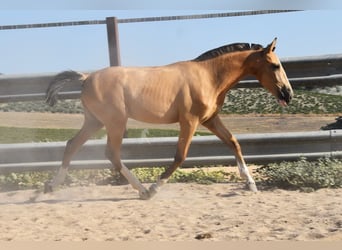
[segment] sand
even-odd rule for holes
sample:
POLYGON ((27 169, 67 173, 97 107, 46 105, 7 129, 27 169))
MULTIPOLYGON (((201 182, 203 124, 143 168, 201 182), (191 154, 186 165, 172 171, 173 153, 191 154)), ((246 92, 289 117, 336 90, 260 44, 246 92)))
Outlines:
POLYGON ((16 191, 0 193, 0 241, 22 241, 26 240, 41 241, 192 241, 245 241, 249 240, 266 241, 293 240, 299 241, 318 240, 333 241, 342 240, 342 194, 341 189, 323 189, 309 193, 305 193, 297 191, 273 190, 264 190, 256 194, 246 191, 242 183, 202 185, 196 184, 166 184, 160 192, 151 200, 147 201, 139 200, 136 191, 127 185, 121 186, 104 186, 70 187, 60 189, 51 194, 35 193, 35 190, 16 191))

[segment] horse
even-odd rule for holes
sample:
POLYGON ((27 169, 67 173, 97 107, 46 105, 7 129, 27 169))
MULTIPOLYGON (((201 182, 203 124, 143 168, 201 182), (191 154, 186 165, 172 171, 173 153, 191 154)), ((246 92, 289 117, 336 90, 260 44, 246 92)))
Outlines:
POLYGON ((65 71, 58 74, 51 81, 46 94, 46 102, 52 106, 58 101, 58 93, 64 85, 74 83, 82 85, 81 100, 84 111, 84 123, 79 132, 71 139, 67 141, 61 166, 54 177, 49 181, 45 183, 45 192, 50 192, 64 181, 72 157, 89 138, 93 134, 104 126, 107 133, 107 141, 105 155, 111 162, 115 170, 119 171, 128 181, 134 189, 138 190, 141 199, 151 199, 167 181, 174 171, 183 163, 186 158, 193 134, 200 123, 223 141, 234 153, 241 178, 245 178, 247 187, 253 192, 258 191, 254 180, 249 172, 243 157, 240 145, 237 140, 222 123, 218 114, 224 102, 226 93, 242 79, 248 75, 255 76, 262 86, 275 96, 280 105, 287 106, 293 96, 293 91, 278 56, 274 53, 277 37, 271 43, 264 48, 261 44, 236 43, 223 46, 206 52, 194 59, 157 67, 109 67, 87 74, 74 71, 65 71), (157 179, 147 190, 122 162, 120 156, 120 150, 128 118, 150 123, 179 123, 180 128, 176 151, 173 162, 157 179))

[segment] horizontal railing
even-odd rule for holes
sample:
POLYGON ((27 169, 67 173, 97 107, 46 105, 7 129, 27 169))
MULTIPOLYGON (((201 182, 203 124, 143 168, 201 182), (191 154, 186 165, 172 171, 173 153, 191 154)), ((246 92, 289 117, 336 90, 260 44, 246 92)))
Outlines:
MULTIPOLYGON (((304 157, 311 160, 326 156, 329 157, 342 158, 342 130, 329 130, 331 131, 299 132, 256 134, 241 134, 236 136, 240 143, 247 163, 261 164, 284 161, 292 161, 304 157)), ((51 142, 47 143, 31 143, 9 144, 0 144, 0 173, 31 171, 38 171, 53 170, 59 167, 62 159, 65 146, 65 142, 51 142)), ((177 137, 166 137, 164 138, 133 138, 124 139, 122 147, 122 160, 129 168, 144 167, 166 166, 172 162, 176 148, 177 137)), ((183 166, 187 167, 209 165, 235 164, 235 160, 231 150, 215 136, 195 136, 191 145, 188 156, 183 166)), ((110 168, 111 166, 108 160, 104 156, 106 140, 93 140, 87 142, 82 148, 79 153, 75 155, 71 165, 73 169, 89 169, 110 168)))
MULTIPOLYGON (((342 54, 336 54, 338 55, 315 56, 310 57, 288 58, 281 59, 289 79, 294 88, 306 86, 310 88, 331 86, 342 84, 342 54)), ((29 75, 0 75, 0 103, 9 102, 23 101, 44 100, 46 91, 48 87, 49 83, 56 73, 49 73, 51 74, 29 75)), ((69 84, 60 92, 59 97, 61 99, 72 99, 79 98, 81 89, 81 85, 77 84, 69 84)), ((260 85, 255 79, 247 79, 238 83, 237 87, 244 88, 249 87, 247 88, 259 87, 260 85)))

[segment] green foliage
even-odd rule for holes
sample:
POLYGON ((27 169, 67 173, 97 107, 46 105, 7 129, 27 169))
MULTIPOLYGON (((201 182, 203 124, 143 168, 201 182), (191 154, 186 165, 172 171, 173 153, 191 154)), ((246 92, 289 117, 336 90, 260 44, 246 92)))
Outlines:
POLYGON ((49 179, 53 176, 51 171, 47 171, 45 172, 32 172, 18 173, 14 173, 4 174, 0 175, 0 191, 4 191, 13 190, 42 188, 44 186, 44 182, 49 179))
POLYGON ((83 113, 83 109, 80 100, 61 100, 57 102, 57 103, 53 108, 48 105, 43 101, 38 101, 18 102, 14 102, 4 103, 0 104, 0 110, 6 112, 40 112, 63 113, 83 113))
MULTIPOLYGON (((63 185, 70 186, 108 185, 114 185, 127 184, 117 172, 113 172, 108 169, 103 169, 99 170, 70 170, 63 185)), ((234 173, 228 173, 221 170, 216 170, 206 171, 199 168, 194 170, 177 170, 172 176, 169 182, 172 183, 189 183, 208 184, 217 183, 236 182, 242 180, 234 173)), ((44 185, 44 182, 50 180, 55 174, 51 171, 44 172, 36 172, 14 173, 4 174, 0 175, 0 191, 18 190, 27 189, 42 189, 44 185)), ((151 183, 156 182, 157 178, 164 172, 165 168, 163 167, 158 167, 154 168, 136 168, 131 171, 142 183, 151 183)))
POLYGON ((294 97, 289 106, 285 108, 283 108, 277 103, 272 95, 264 89, 260 88, 255 89, 234 89, 227 93, 227 99, 222 108, 221 113, 228 114, 243 114, 254 113, 267 114, 274 113, 303 114, 315 114, 338 113, 342 110, 342 96, 331 95, 302 90, 295 90, 294 97))
POLYGON ((335 159, 325 158, 310 162, 303 158, 295 162, 283 162, 279 164, 270 164, 264 167, 257 169, 257 173, 260 175, 262 182, 268 186, 290 189, 313 190, 321 188, 342 188, 342 162, 335 159))
MULTIPOLYGON (((168 182, 173 183, 194 183, 203 184, 222 183, 230 181, 234 181, 241 180, 236 175, 232 173, 228 173, 221 170, 206 171, 200 168, 195 169, 190 171, 185 169, 180 169, 175 171, 168 182)), ((133 172, 141 182, 155 182, 158 177, 163 171, 164 173, 165 168, 138 168, 133 170, 133 172)))
POLYGON ((235 176, 234 174, 225 172, 221 170, 217 171, 204 171, 204 170, 200 168, 192 171, 183 171, 179 170, 175 172, 172 176, 170 180, 171 184, 173 182, 190 183, 190 182, 194 183, 203 184, 224 183, 230 180, 236 180, 240 179, 238 177, 234 178, 235 176))

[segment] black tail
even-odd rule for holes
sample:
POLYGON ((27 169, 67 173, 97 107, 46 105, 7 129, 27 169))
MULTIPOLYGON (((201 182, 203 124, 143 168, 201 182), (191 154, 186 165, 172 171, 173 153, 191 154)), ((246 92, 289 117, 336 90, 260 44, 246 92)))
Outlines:
POLYGON ((65 71, 56 75, 52 80, 47 90, 46 95, 46 102, 51 106, 55 105, 57 103, 58 99, 58 93, 63 87, 66 83, 77 81, 81 83, 79 84, 83 84, 83 81, 89 76, 86 74, 74 71, 65 71))

